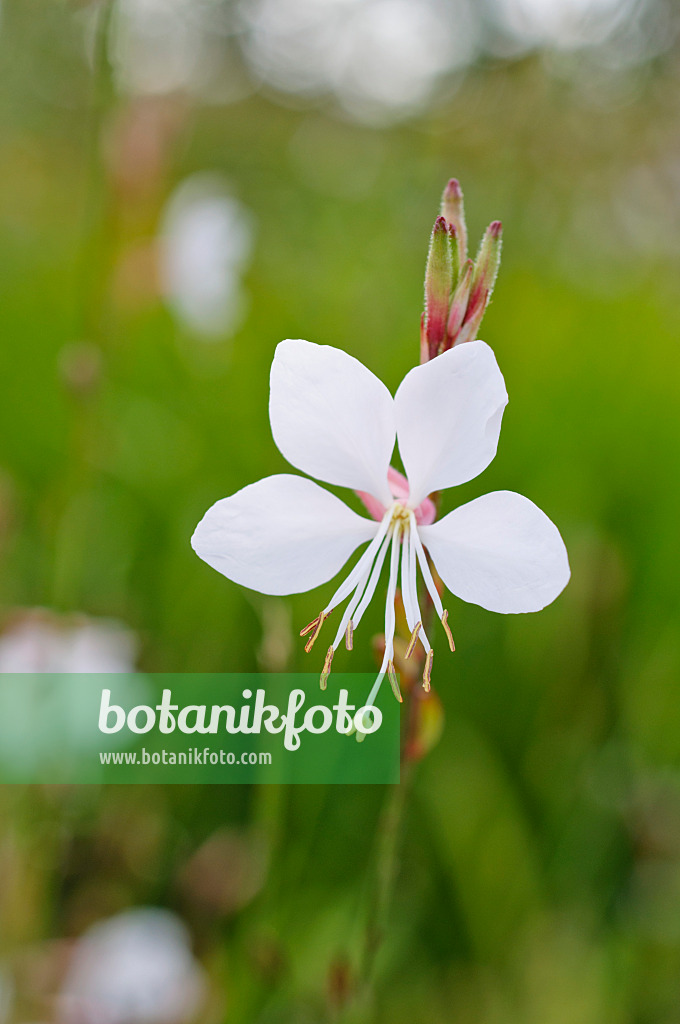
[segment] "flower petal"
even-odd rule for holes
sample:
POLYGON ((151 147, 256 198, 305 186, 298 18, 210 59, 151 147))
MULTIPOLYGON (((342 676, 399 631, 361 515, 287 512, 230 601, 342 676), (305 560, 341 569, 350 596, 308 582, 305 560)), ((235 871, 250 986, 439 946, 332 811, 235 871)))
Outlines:
POLYGON ((277 346, 270 377, 270 419, 274 440, 283 455, 293 466, 325 482, 371 493, 386 505, 391 501, 387 472, 395 441, 395 428, 392 396, 382 382, 357 360, 341 350, 300 340, 285 340, 277 346))
POLYGON ((433 525, 419 528, 419 535, 428 549, 437 571, 450 591, 461 598, 495 612, 514 613, 538 611, 554 600, 567 584, 570 572, 566 548, 557 528, 545 514, 527 498, 511 491, 496 491, 476 499, 458 508, 433 525))
POLYGON ((411 370, 400 385, 395 398, 395 412, 399 448, 411 489, 411 506, 418 505, 430 492, 463 483, 475 477, 489 465, 496 453, 503 411, 508 399, 503 378, 492 350, 481 340, 458 346, 411 370))
POLYGON ((266 594, 279 595, 304 592, 328 581, 338 572, 357 547, 374 536, 378 528, 376 523, 358 516, 339 499, 306 478, 284 474, 263 479, 214 504, 207 512, 195 530, 191 543, 198 556, 234 582, 266 594))

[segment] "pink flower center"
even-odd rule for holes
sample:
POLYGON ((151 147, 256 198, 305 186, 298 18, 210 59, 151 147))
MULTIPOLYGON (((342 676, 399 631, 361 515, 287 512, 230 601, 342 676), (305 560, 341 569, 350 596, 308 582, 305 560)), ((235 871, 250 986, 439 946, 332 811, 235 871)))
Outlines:
MULTIPOLYGON (((388 481, 394 500, 407 507, 410 492, 408 481, 404 475, 390 465, 388 472, 388 481)), ((429 498, 425 498, 414 510, 417 525, 430 525, 436 519, 436 509, 434 504, 429 498)), ((356 491, 357 494, 373 519, 381 522, 387 509, 379 500, 366 492, 356 491)))

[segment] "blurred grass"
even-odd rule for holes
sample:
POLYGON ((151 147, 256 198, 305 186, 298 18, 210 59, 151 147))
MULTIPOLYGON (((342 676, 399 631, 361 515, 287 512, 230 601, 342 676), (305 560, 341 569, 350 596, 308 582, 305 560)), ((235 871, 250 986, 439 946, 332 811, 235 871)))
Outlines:
MULTIPOLYGON (((539 58, 478 68, 449 100, 404 125, 378 130, 353 125, 322 106, 280 105, 260 94, 226 107, 178 102, 180 124, 154 182, 127 191, 114 180, 106 157, 114 123, 134 101, 112 94, 102 115, 93 222, 88 207, 92 84, 74 8, 46 1, 37 13, 7 2, 0 31, 0 337, 0 602, 3 608, 40 605, 120 618, 139 632, 146 670, 254 670, 267 616, 261 598, 240 591, 196 559, 188 545, 192 528, 212 501, 286 465, 271 440, 267 418, 268 366, 278 340, 296 336, 341 347, 360 358, 393 389, 416 359, 424 254, 440 188, 455 172, 466 189, 473 245, 491 217, 505 222, 505 262, 482 335, 496 351, 511 394, 498 457, 482 478, 445 497, 451 506, 498 487, 526 493, 560 525, 570 551, 573 581, 558 602, 538 616, 500 618, 457 602, 451 611, 458 651, 435 659, 435 682, 447 712, 444 739, 418 771, 372 1020, 516 1024, 676 1024, 680 997, 680 724, 677 574, 680 437, 677 259, 667 245, 676 212, 646 226, 659 247, 641 253, 618 219, 612 195, 633 166, 675 151, 677 60, 652 69, 631 102, 614 111, 583 103, 568 81, 549 76, 539 58), (256 252, 246 280, 252 310, 236 337, 207 346, 177 325, 154 291, 126 261, 154 237, 164 201, 181 178, 202 169, 222 171, 257 221, 256 252), (84 342, 102 365, 86 394, 69 384, 69 368, 84 342)), ((328 1020, 328 977, 359 956, 372 838, 382 793, 371 790, 281 792, 178 788, 168 791, 4 791, 0 894, 5 953, 79 930, 89 921, 132 902, 163 902, 186 915, 234 1022, 328 1020), (177 882, 183 863, 224 822, 237 829, 262 828, 270 844, 270 870, 261 895, 229 915, 197 909, 177 882)), ((338 652, 338 667, 371 668, 370 637, 381 628, 376 605, 349 656, 338 652)), ((312 618, 325 596, 316 593, 291 599, 293 627, 312 618)), ((298 650, 289 667, 310 666, 298 650)))

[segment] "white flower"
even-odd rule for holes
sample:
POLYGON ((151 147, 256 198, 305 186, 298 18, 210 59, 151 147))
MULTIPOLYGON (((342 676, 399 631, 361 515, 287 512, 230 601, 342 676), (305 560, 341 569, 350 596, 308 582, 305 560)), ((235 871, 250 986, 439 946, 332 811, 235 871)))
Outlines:
POLYGON ((62 763, 65 751, 89 754, 100 749, 102 735, 93 733, 91 717, 92 676, 101 673, 116 673, 125 698, 135 705, 149 701, 149 691, 143 677, 135 674, 137 639, 130 629, 115 620, 91 618, 82 614, 60 615, 48 609, 35 608, 17 611, 0 635, 0 767, 14 779, 24 773, 35 774, 62 763))
POLYGON ((182 922, 167 910, 142 907, 125 911, 90 928, 78 942, 60 995, 58 1019, 65 1024, 181 1024, 194 1018, 204 1000, 206 986, 203 971, 191 952, 188 932, 182 922))
POLYGON ((116 621, 95 619, 82 615, 60 616, 46 609, 30 609, 16 616, 0 636, 0 673, 131 673, 135 667, 136 639, 129 629, 116 621))
POLYGON ((309 479, 285 474, 265 478, 212 505, 196 529, 191 542, 198 555, 232 581, 263 593, 281 595, 307 591, 333 578, 360 544, 370 543, 323 610, 303 632, 310 650, 331 610, 349 598, 320 679, 325 687, 333 655, 344 636, 350 649, 355 631, 376 589, 383 564, 389 553, 389 575, 385 619, 385 653, 380 673, 367 703, 371 704, 386 673, 398 695, 394 665, 395 596, 399 579, 407 621, 412 632, 409 653, 421 642, 426 653, 424 684, 429 687, 433 652, 423 627, 417 592, 417 567, 454 650, 446 613, 434 583, 425 548, 444 583, 453 594, 497 613, 530 612, 546 607, 562 590, 570 577, 566 548, 555 525, 529 499, 510 491, 491 492, 456 509, 437 522, 428 522, 425 503, 429 493, 463 483, 479 475, 495 457, 507 392, 492 350, 482 340, 463 344, 408 372, 393 399, 386 387, 357 360, 336 348, 289 340, 278 345, 271 371, 269 412, 274 441, 291 465, 325 482, 368 493, 381 511, 379 522, 365 519, 309 479), (408 497, 389 481, 396 479, 389 467, 396 438, 408 480, 408 497))
POLYGON ((230 194, 220 176, 199 172, 178 185, 169 201, 164 214, 160 246, 162 287, 168 302, 179 319, 192 331, 206 340, 232 334, 240 325, 247 309, 247 297, 242 284, 242 273, 250 257, 253 243, 253 222, 248 210, 230 194))

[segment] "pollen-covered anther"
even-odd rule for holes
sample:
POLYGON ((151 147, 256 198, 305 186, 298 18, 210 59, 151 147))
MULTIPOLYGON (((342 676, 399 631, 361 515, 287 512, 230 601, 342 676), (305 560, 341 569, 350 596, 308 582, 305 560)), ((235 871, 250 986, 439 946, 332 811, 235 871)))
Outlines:
POLYGON ((309 654, 319 634, 324 621, 327 617, 327 613, 322 612, 319 616, 310 623, 302 630, 300 631, 300 635, 304 636, 311 631, 313 631, 305 644, 305 652, 309 654))
POLYGON ((319 620, 319 616, 318 616, 308 624, 302 629, 300 631, 299 636, 303 637, 313 630, 317 625, 319 620))
POLYGON ((347 625, 347 628, 345 634, 345 641, 346 649, 350 652, 353 648, 353 641, 354 627, 352 619, 350 619, 347 625))
POLYGON ((331 667, 334 651, 332 644, 328 649, 325 659, 322 671, 320 675, 320 689, 325 690, 327 686, 327 682, 331 672, 331 667))
POLYGON ((451 652, 455 652, 455 645, 452 633, 450 627, 448 623, 448 610, 444 609, 441 619, 442 624, 446 633, 450 648, 451 652))
POLYGON ((405 658, 410 658, 414 651, 417 643, 419 634, 422 628, 422 622, 418 621, 415 626, 405 652, 405 658))
POLYGON ((394 695, 399 702, 402 703, 403 699, 401 694, 397 677, 393 661, 388 661, 387 672, 391 687, 394 695))
POLYGON ((427 652, 423 674, 423 687, 426 692, 429 692, 431 687, 431 677, 433 658, 433 650, 432 648, 427 652))

